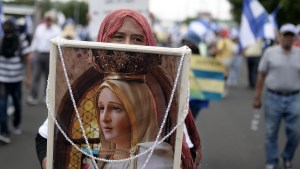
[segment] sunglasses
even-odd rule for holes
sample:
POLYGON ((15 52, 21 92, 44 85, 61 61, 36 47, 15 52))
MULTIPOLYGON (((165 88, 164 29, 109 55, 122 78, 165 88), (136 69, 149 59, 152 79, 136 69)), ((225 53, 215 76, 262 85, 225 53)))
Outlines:
POLYGON ((295 34, 291 32, 287 32, 282 35, 284 36, 290 36, 288 37, 292 36, 295 36, 295 34))
POLYGON ((52 18, 48 17, 44 19, 47 21, 52 21, 52 18))

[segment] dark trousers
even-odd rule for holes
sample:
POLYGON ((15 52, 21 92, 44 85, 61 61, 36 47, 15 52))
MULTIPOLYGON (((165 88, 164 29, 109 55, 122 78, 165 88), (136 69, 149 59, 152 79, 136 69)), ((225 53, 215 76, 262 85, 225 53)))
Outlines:
POLYGON ((260 59, 260 57, 247 57, 247 61, 248 73, 248 81, 249 87, 253 88, 255 87, 258 71, 258 67, 260 59))
POLYGON ((0 133, 3 135, 9 135, 8 125, 7 108, 7 102, 9 94, 11 96, 13 100, 13 104, 15 108, 13 123, 13 126, 18 128, 21 122, 21 106, 22 94, 21 92, 22 82, 17 82, 15 83, 0 83, 0 129, 1 127, 0 133))
MULTIPOLYGON (((41 53, 37 52, 36 54, 36 58, 33 68, 33 78, 30 94, 34 99, 37 99, 38 97, 38 92, 39 90, 41 77, 43 76, 45 77, 44 81, 45 86, 43 87, 43 91, 47 91, 46 90, 46 86, 49 73, 49 53, 41 53)), ((45 92, 44 93, 45 96, 45 92)))
POLYGON ((207 108, 209 105, 209 101, 207 100, 200 100, 194 99, 189 101, 190 108, 192 112, 193 117, 196 118, 201 110, 203 108, 207 108))

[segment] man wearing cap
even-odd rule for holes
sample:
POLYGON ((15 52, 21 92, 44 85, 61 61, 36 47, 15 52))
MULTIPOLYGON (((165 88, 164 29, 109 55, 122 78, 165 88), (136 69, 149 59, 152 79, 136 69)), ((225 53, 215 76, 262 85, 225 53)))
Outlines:
POLYGON ((259 64, 258 72, 258 78, 256 84, 255 93, 253 103, 253 108, 260 108, 262 104, 261 99, 261 95, 264 83, 266 87, 266 91, 264 99, 265 127, 265 140, 266 162, 266 169, 273 169, 278 167, 279 157, 280 156, 283 161, 284 169, 292 169, 292 161, 298 144, 300 140, 300 64, 300 49, 293 46, 293 43, 295 39, 296 31, 296 27, 292 24, 285 24, 280 29, 280 45, 277 45, 267 48, 259 64), (279 155, 277 144, 279 127, 282 118, 285 122, 287 141, 283 152, 279 155))

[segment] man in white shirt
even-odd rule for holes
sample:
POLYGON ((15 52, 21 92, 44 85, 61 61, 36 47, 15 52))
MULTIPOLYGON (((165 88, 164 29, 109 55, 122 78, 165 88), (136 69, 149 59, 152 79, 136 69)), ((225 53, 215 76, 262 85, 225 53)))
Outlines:
POLYGON ((38 25, 34 34, 32 43, 31 47, 35 54, 34 59, 35 59, 33 67, 33 79, 30 91, 30 94, 27 99, 27 103, 31 105, 35 105, 38 104, 38 93, 40 84, 40 80, 43 75, 45 78, 45 82, 46 82, 49 72, 49 57, 50 53, 51 39, 56 37, 60 35, 61 34, 61 30, 59 26, 57 26, 54 22, 54 17, 55 19, 53 12, 46 12, 44 16, 44 22, 38 25))

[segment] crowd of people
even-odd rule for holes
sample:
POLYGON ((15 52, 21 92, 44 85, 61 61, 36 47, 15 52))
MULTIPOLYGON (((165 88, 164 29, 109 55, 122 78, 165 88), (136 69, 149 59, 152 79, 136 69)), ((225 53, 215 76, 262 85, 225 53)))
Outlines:
MULTIPOLYGON (((292 162, 298 145, 300 140, 300 111, 299 109, 300 87, 298 80, 300 79, 299 68, 300 51, 299 47, 300 27, 288 23, 281 26, 278 31, 276 39, 272 39, 258 38, 255 43, 241 49, 238 45, 238 36, 235 32, 230 33, 227 29, 220 29, 214 32, 213 36, 208 41, 206 36, 198 36, 197 31, 188 31, 183 38, 183 42, 192 49, 192 52, 197 54, 201 57, 213 57, 224 65, 225 69, 224 73, 225 77, 225 82, 224 97, 228 95, 228 91, 229 87, 236 86, 238 81, 238 74, 242 59, 244 57, 248 70, 248 85, 250 89, 254 89, 253 108, 258 109, 262 108, 262 102, 261 100, 264 86, 266 89, 263 108, 265 120, 265 141, 266 163, 266 169, 278 169, 280 159, 282 159, 284 169, 293 169, 292 162), (278 138, 281 121, 285 121, 286 143, 283 152, 279 153, 278 142, 278 138), (205 50, 202 49, 204 44, 205 50)), ((190 100, 190 106, 195 118, 201 109, 208 107, 208 100, 190 100)))
MULTIPOLYGON (((207 31, 201 32, 192 23, 186 27, 184 32, 177 22, 175 28, 171 29, 167 43, 163 46, 178 47, 184 45, 188 46, 194 54, 200 57, 210 57, 215 59, 225 67, 224 76, 224 88, 223 97, 228 97, 230 88, 238 85, 240 67, 244 59, 247 64, 248 76, 248 88, 254 89, 253 108, 261 108, 263 87, 266 86, 266 94, 264 98, 265 132, 266 169, 278 169, 279 158, 283 159, 285 169, 293 169, 292 163, 300 138, 300 89, 300 44, 300 28, 292 24, 285 24, 279 29, 277 39, 259 39, 253 44, 244 48, 239 47, 237 28, 221 27, 211 22, 205 18, 193 21, 206 25, 207 31), (287 141, 284 151, 280 155, 277 144, 281 119, 285 121, 287 141)), ((57 36, 61 36, 67 39, 91 40, 86 31, 81 34, 77 34, 75 24, 71 21, 61 26, 55 24, 55 15, 51 12, 46 12, 42 21, 37 26, 33 35, 29 35, 24 28, 24 25, 18 25, 13 18, 8 18, 3 24, 4 35, 1 39, 0 54, 0 141, 9 144, 11 134, 21 134, 22 110, 22 89, 23 81, 29 91, 29 96, 25 99, 29 105, 33 106, 43 102, 39 100, 40 82, 42 77, 46 82, 49 72, 49 59, 51 39, 57 36), (8 111, 9 106, 14 106, 13 123, 13 129, 9 130, 8 125, 8 111)), ((132 44, 152 46, 156 45, 151 29, 142 16, 136 12, 120 10, 107 16, 99 30, 98 41, 103 42, 132 44), (122 24, 117 25, 110 20, 127 15, 121 20, 122 24), (114 35, 118 33, 119 29, 129 34, 114 35), (137 32, 142 35, 137 37, 130 36, 137 32), (113 33, 107 27, 115 28, 113 33)), ((194 118, 196 118, 201 109, 209 107, 209 100, 190 100, 190 107, 191 111, 186 122, 191 139, 195 147, 190 149, 183 143, 184 151, 182 165, 187 168, 199 166, 201 156, 200 149, 200 142, 198 134, 195 130, 194 118)), ((46 168, 46 160, 47 120, 40 129, 36 139, 37 151, 42 168, 46 168)), ((116 92, 108 90, 110 83, 103 83, 100 93, 105 92, 115 96, 116 92)), ((99 97, 103 109, 108 106, 103 98, 99 97)), ((46 93, 42 93, 42 100, 44 101, 46 93)), ((154 141, 152 137, 146 141, 154 141)), ((124 85, 114 81, 118 85, 124 85)), ((123 157, 112 157, 122 159, 123 157)))
MULTIPOLYGON (((11 142, 10 135, 12 133, 17 135, 22 133, 21 127, 22 115, 22 100, 23 92, 22 90, 23 82, 30 94, 26 99, 29 105, 36 105, 40 103, 39 99, 40 83, 41 78, 45 79, 43 84, 45 84, 49 73, 49 59, 51 39, 57 36, 63 37, 67 39, 76 39, 80 40, 80 36, 76 34, 75 24, 72 22, 67 22, 62 26, 57 25, 54 11, 49 11, 44 14, 43 19, 37 26, 33 35, 28 29, 30 28, 24 20, 24 18, 7 17, 2 26, 4 35, 1 37, 0 58, 0 83, 1 89, 0 110, 0 127, 1 125, 0 139, 2 142, 9 143, 11 142), (13 115, 13 128, 10 132, 8 128, 8 115, 13 115)), ((42 99, 45 103, 45 92, 42 99)), ((88 40, 87 36, 83 39, 81 40, 88 40)), ((45 91, 46 87, 42 90, 45 91)))

